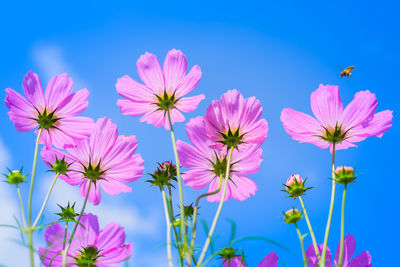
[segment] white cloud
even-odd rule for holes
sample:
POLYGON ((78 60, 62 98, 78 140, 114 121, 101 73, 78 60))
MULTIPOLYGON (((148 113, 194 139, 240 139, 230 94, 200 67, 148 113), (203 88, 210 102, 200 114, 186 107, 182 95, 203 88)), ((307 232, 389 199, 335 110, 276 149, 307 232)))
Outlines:
POLYGON ((32 53, 32 57, 39 69, 39 75, 44 77, 48 81, 52 77, 64 73, 68 73, 69 76, 73 78, 74 84, 76 89, 80 89, 88 86, 86 82, 82 80, 66 61, 64 57, 63 51, 61 47, 57 45, 52 44, 48 44, 38 43, 33 48, 32 53))

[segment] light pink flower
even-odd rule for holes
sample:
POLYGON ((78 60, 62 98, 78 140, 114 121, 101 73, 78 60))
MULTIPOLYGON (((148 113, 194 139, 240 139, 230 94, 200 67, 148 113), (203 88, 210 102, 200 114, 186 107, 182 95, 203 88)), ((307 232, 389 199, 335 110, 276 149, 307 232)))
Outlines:
POLYGON ((214 100, 207 110, 205 118, 205 126, 208 134, 215 143, 212 147, 232 146, 236 148, 242 144, 256 144, 259 146, 266 140, 268 132, 268 122, 264 119, 260 119, 262 112, 262 107, 259 101, 254 97, 244 99, 240 92, 236 90, 230 90, 221 96, 221 101, 214 100))
MULTIPOLYGON (((66 261, 68 266, 90 266, 107 267, 116 266, 115 264, 125 261, 130 258, 132 251, 132 243, 125 244, 126 235, 123 227, 114 222, 110 223, 101 230, 99 230, 98 217, 89 213, 82 216, 78 227, 68 252, 66 261)), ((42 247, 38 248, 41 261, 44 266, 49 267, 51 261, 51 267, 55 267, 62 266, 62 259, 63 243, 65 230, 59 223, 47 226, 44 235, 48 248, 42 247)), ((71 234, 67 231, 67 242, 71 234)))
MULTIPOLYGON (((26 98, 10 88, 5 89, 7 94, 5 101, 6 106, 9 110, 8 115, 18 131, 23 132, 29 131, 38 128, 44 128, 39 142, 49 147, 53 145, 58 148, 62 148, 66 145, 69 146, 74 143, 74 139, 87 139, 94 125, 93 119, 86 117, 75 117, 86 109, 88 105, 89 92, 85 88, 72 94, 73 86, 72 79, 65 74, 55 76, 49 82, 44 93, 43 91, 39 76, 30 70, 24 78, 22 85, 26 98)), ((37 135, 38 130, 34 131, 37 135)))
POLYGON ((345 149, 352 147, 357 147, 354 143, 359 142, 371 136, 376 136, 380 137, 392 126, 392 111, 387 110, 377 113, 375 113, 378 104, 375 95, 368 91, 361 91, 355 94, 354 98, 344 110, 340 96, 338 86, 324 85, 321 84, 319 88, 311 94, 311 107, 316 119, 304 113, 296 111, 290 108, 283 109, 281 116, 281 120, 285 129, 292 138, 300 142, 304 142, 311 143, 321 148, 330 148, 332 151, 332 144, 334 141, 336 150, 345 149))
POLYGON ((142 116, 140 121, 145 121, 158 127, 164 126, 167 130, 170 128, 167 113, 169 109, 172 123, 185 121, 182 112, 191 112, 195 110, 201 100, 205 98, 204 94, 190 97, 183 97, 192 91, 198 84, 202 74, 199 66, 195 65, 187 75, 187 63, 186 56, 179 50, 172 49, 168 52, 162 69, 156 56, 147 52, 138 59, 137 64, 137 70, 140 77, 145 85, 142 85, 126 75, 118 80, 116 86, 118 94, 126 100, 118 100, 117 104, 123 114, 130 116, 142 116))
MULTIPOLYGON (((208 192, 212 192, 217 190, 219 182, 219 175, 225 176, 227 161, 227 155, 228 153, 226 149, 213 149, 209 147, 214 142, 209 139, 205 130, 203 117, 196 117, 189 122, 186 126, 187 133, 193 145, 190 145, 182 141, 178 140, 177 147, 182 166, 191 169, 181 174, 185 184, 199 190, 209 185, 208 192)), ((253 144, 245 147, 239 151, 235 149, 232 154, 230 175, 225 200, 229 200, 232 197, 237 200, 242 201, 255 194, 257 187, 253 180, 249 179, 246 175, 253 174, 257 172, 262 161, 262 151, 259 146, 253 144)), ((217 194, 206 197, 208 201, 220 201, 222 194, 222 190, 217 194)))
POLYGON ((94 183, 91 187, 88 200, 95 205, 99 204, 101 195, 100 187, 107 193, 111 195, 115 195, 122 192, 132 192, 131 188, 124 184, 132 182, 140 178, 144 170, 143 161, 140 154, 135 154, 137 143, 136 137, 132 135, 128 136, 118 135, 117 127, 110 119, 102 118, 97 121, 89 140, 88 139, 77 141, 75 147, 68 148, 64 151, 44 148, 41 153, 43 159, 47 164, 55 162, 56 158, 60 160, 64 158, 67 163, 71 165, 69 169, 68 176, 60 175, 60 178, 71 185, 80 185, 79 193, 85 198, 90 182, 94 183))
POLYGON ((303 180, 299 174, 292 174, 291 177, 290 176, 285 184, 287 187, 291 187, 296 184, 296 180, 298 184, 304 183, 303 182, 303 180))

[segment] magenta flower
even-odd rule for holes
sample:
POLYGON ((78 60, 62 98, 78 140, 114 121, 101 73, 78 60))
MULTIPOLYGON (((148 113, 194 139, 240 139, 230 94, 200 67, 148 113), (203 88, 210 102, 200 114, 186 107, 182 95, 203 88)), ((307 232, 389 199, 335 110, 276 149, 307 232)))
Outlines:
POLYGON ((350 147, 357 147, 354 143, 359 142, 371 136, 376 136, 380 137, 392 126, 392 111, 387 110, 377 113, 375 113, 378 104, 375 95, 368 91, 361 91, 355 94, 353 101, 343 110, 342 102, 339 94, 339 90, 338 86, 324 85, 321 84, 319 88, 311 94, 311 107, 316 119, 306 114, 294 110, 290 108, 283 109, 281 116, 281 120, 285 129, 292 138, 300 142, 304 142, 311 143, 321 148, 330 148, 332 151, 332 143, 335 143, 336 150, 343 149, 350 147))
MULTIPOLYGON (((132 243, 125 244, 126 235, 123 227, 114 222, 108 224, 101 230, 99 230, 98 217, 90 213, 88 214, 83 214, 67 255, 67 266, 97 266, 101 267, 116 266, 115 263, 119 263, 129 259, 132 253, 132 243)), ((41 261, 44 266, 49 267, 51 261, 51 267, 62 266, 62 256, 64 236, 65 230, 59 223, 47 226, 44 235, 48 248, 42 247, 38 248, 41 261)), ((71 234, 67 231, 67 242, 71 234)))
POLYGON ((38 128, 43 129, 40 139, 40 143, 45 145, 49 148, 53 145, 58 148, 62 148, 66 145, 73 145, 75 139, 87 139, 93 128, 94 124, 92 119, 87 117, 74 117, 87 109, 89 93, 85 88, 72 94, 73 86, 72 79, 65 74, 55 76, 49 82, 44 93, 43 91, 39 76, 30 70, 24 78, 22 87, 25 94, 26 98, 10 88, 6 89, 7 96, 4 102, 9 110, 8 114, 16 129, 21 132, 26 132, 38 128))
MULTIPOLYGON (((275 252, 271 252, 259 263, 257 267, 277 267, 278 265, 278 258, 275 252)), ((226 259, 223 263, 223 267, 246 267, 246 264, 242 260, 241 256, 238 256, 230 260, 230 264, 226 259)))
POLYGON ((205 118, 205 126, 208 134, 215 143, 212 147, 232 146, 236 148, 242 144, 256 144, 259 146, 266 140, 268 132, 268 122, 264 119, 260 119, 262 112, 262 107, 259 101, 254 97, 244 99, 240 92, 236 90, 230 90, 224 94, 223 94, 220 101, 214 100, 207 110, 205 118))
MULTIPOLYGON (((196 117, 189 122, 186 126, 187 133, 193 145, 190 145, 185 142, 178 140, 177 145, 177 149, 182 166, 191 169, 181 174, 185 184, 199 190, 209 185, 208 192, 216 191, 218 187, 220 174, 225 177, 227 162, 227 157, 228 151, 225 149, 213 149, 209 147, 214 143, 209 139, 205 130, 203 117, 196 117)), ((255 194, 257 187, 255 183, 245 175, 249 174, 253 174, 257 172, 262 161, 262 151, 258 145, 250 144, 239 151, 235 149, 232 154, 230 174, 225 200, 228 200, 232 197, 237 200, 242 201, 255 194)), ((222 190, 217 194, 206 197, 208 201, 220 201, 222 194, 222 190)))
POLYGON ((199 66, 195 65, 187 75, 187 63, 186 56, 179 50, 172 49, 168 52, 162 69, 156 56, 147 52, 138 59, 137 64, 137 70, 140 77, 145 85, 142 85, 126 75, 118 80, 116 86, 118 94, 127 100, 118 100, 117 104, 123 114, 130 116, 142 116, 140 120, 159 127, 163 126, 167 131, 170 127, 167 112, 170 112, 172 124, 175 122, 182 122, 185 118, 181 112, 191 112, 195 110, 201 100, 205 98, 203 94, 191 97, 183 97, 192 91, 198 84, 202 74, 199 66))
MULTIPOLYGON (((368 251, 364 251, 352 260, 351 259, 355 251, 356 246, 356 242, 355 237, 349 234, 344 239, 344 250, 342 266, 345 267, 371 267, 371 261, 372 257, 369 255, 368 251)), ((308 266, 313 267, 318 266, 318 259, 316 255, 314 250, 313 245, 310 245, 306 252, 306 256, 308 260, 308 266)), ((335 258, 332 266, 332 255, 329 247, 327 248, 326 263, 326 267, 338 266, 339 253, 340 249, 340 241, 337 247, 335 258)), ((321 255, 322 254, 323 244, 317 246, 321 255)))
POLYGON ((66 148, 66 151, 44 148, 41 153, 44 161, 49 165, 54 163, 57 158, 59 160, 64 159, 70 165, 68 174, 58 176, 70 185, 80 185, 79 193, 85 198, 90 182, 94 184, 90 189, 88 200, 95 205, 99 204, 101 196, 100 187, 107 193, 111 195, 115 195, 122 192, 132 192, 131 188, 124 184, 132 182, 140 178, 144 170, 143 161, 140 154, 135 154, 137 146, 137 141, 135 136, 128 136, 118 135, 117 127, 110 119, 102 118, 97 120, 94 130, 89 139, 77 141, 75 147, 66 148))

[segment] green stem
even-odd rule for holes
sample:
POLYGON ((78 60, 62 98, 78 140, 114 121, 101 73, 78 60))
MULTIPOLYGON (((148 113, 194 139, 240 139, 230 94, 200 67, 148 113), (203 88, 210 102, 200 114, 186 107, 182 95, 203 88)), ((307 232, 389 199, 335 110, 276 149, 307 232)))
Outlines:
POLYGON ((46 206, 51 193, 53 189, 58 177, 59 177, 59 173, 58 175, 57 173, 53 180, 51 185, 50 186, 50 187, 43 203, 41 209, 36 218, 33 224, 32 228, 35 228, 40 218, 43 213, 46 206))
POLYGON ((177 176, 179 193, 180 213, 181 211, 180 218, 180 225, 183 241, 182 239, 183 250, 185 253, 187 246, 187 240, 185 228, 184 224, 185 212, 184 210, 183 193, 181 176, 180 167, 180 163, 176 145, 175 135, 174 132, 169 109, 167 113, 168 114, 168 118, 170 127, 171 137, 173 148, 174 153, 177 172, 177 176))
POLYGON ((67 245, 63 252, 63 256, 62 265, 64 267, 66 266, 66 260, 69 248, 73 239, 83 213, 86 207, 87 202, 91 187, 92 183, 90 180, 88 188, 84 201, 81 211, 79 215, 78 219, 75 224, 69 240, 67 245))
MULTIPOLYGON (((216 194, 220 192, 222 186, 222 182, 223 178, 222 174, 220 175, 219 184, 217 190, 216 190, 212 192, 201 194, 201 195, 197 197, 194 210, 193 224, 192 227, 192 234, 190 248, 189 252, 192 256, 193 254, 193 250, 195 243, 196 234, 197 220, 197 216, 199 203, 201 199, 202 198, 216 194)), ((189 263, 188 261, 188 267, 192 266, 191 265, 190 261, 189 263)))
POLYGON ((338 265, 340 267, 342 266, 343 257, 344 247, 344 226, 345 218, 344 220, 345 214, 345 201, 346 197, 347 185, 345 185, 343 192, 342 204, 341 219, 341 223, 340 242, 340 252, 339 256, 338 265))
POLYGON ((172 255, 171 248, 171 225, 170 218, 167 205, 167 202, 164 189, 162 186, 161 189, 160 187, 162 193, 163 203, 165 214, 166 223, 167 229, 167 251, 168 263, 170 267, 173 267, 172 255))
POLYGON ((336 185, 335 176, 334 169, 335 171, 335 143, 333 143, 332 146, 332 183, 331 200, 329 212, 328 219, 325 232, 324 240, 323 249, 320 262, 321 262, 321 267, 325 267, 326 256, 327 250, 327 246, 329 235, 330 228, 334 204, 335 194, 335 189, 336 185))
POLYGON ((207 238, 198 261, 198 266, 200 266, 206 255, 207 250, 210 244, 212 235, 214 231, 221 212, 223 204, 224 203, 228 184, 230 171, 231 159, 233 151, 233 147, 231 147, 229 153, 227 164, 225 179, 223 191, 221 199, 215 216, 207 238))
MULTIPOLYGON (((178 250, 179 257, 179 261, 180 267, 183 267, 183 259, 181 251, 180 243, 180 239, 177 232, 176 227, 172 224, 172 227, 174 233, 176 246, 178 250)), ((174 215, 172 199, 172 195, 171 186, 168 186, 169 196, 169 201, 171 214, 169 215, 170 217, 171 223, 175 222, 174 221, 174 215)))
POLYGON ((66 242, 68 230, 68 221, 66 221, 65 224, 65 231, 64 233, 63 244, 62 248, 64 251, 66 242))
POLYGON ((300 195, 299 198, 303 211, 307 224, 312 239, 313 245, 316 254, 318 258, 319 260, 320 258, 320 254, 318 249, 318 245, 312 228, 311 223, 308 216, 304 203, 300 195))
POLYGON ((300 231, 296 223, 295 225, 296 229, 300 242, 302 252, 303 260, 303 265, 306 267, 307 267, 307 260, 305 252, 303 240, 303 236, 302 236, 300 231))
POLYGON ((34 254, 33 233, 33 229, 31 229, 32 223, 31 225, 32 219, 32 199, 34 184, 35 172, 36 174, 37 159, 39 144, 40 137, 43 130, 41 127, 37 135, 35 146, 34 156, 33 163, 31 178, 30 191, 29 191, 28 212, 28 237, 30 256, 31 267, 34 267, 34 257, 33 252, 34 254))
POLYGON ((24 208, 22 199, 19 187, 20 186, 16 185, 17 189, 17 192, 20 204, 21 211, 21 215, 24 229, 25 228, 27 228, 27 226, 25 216, 24 208))

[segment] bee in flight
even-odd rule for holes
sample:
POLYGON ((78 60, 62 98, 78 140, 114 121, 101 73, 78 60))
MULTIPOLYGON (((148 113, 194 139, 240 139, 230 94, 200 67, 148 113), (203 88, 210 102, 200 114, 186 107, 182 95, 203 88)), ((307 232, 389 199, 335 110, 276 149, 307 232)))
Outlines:
POLYGON ((342 77, 346 76, 344 77, 348 77, 352 74, 351 72, 354 68, 354 66, 350 66, 340 72, 340 76, 342 77))

